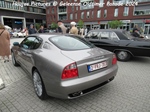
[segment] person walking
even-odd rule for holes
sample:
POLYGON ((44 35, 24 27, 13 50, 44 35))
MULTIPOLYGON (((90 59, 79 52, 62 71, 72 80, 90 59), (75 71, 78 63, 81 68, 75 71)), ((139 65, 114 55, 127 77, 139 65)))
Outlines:
POLYGON ((28 34, 33 34, 37 33, 36 29, 34 28, 33 24, 31 24, 29 30, 28 29, 28 34))
POLYGON ((67 29, 62 22, 63 21, 57 21, 58 27, 58 28, 57 32, 60 33, 66 34, 66 31, 67 29))
POLYGON ((73 34, 78 35, 78 30, 76 26, 75 27, 76 23, 77 22, 71 22, 70 25, 71 25, 70 34, 73 34))
POLYGON ((9 62, 9 57, 11 53, 10 48, 10 35, 8 31, 6 30, 5 29, 4 24, 3 26, 0 22, 0 55, 4 61, 4 63, 7 62, 9 62))

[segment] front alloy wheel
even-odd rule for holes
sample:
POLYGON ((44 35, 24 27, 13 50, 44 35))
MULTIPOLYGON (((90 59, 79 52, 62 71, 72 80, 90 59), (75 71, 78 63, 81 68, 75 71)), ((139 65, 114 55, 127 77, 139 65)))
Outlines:
POLYGON ((35 91, 38 97, 43 100, 45 99, 47 95, 45 90, 43 82, 38 71, 36 70, 34 70, 33 75, 33 82, 35 91))
POLYGON ((117 51, 116 54, 118 60, 121 61, 128 61, 131 57, 131 55, 126 51, 117 51))

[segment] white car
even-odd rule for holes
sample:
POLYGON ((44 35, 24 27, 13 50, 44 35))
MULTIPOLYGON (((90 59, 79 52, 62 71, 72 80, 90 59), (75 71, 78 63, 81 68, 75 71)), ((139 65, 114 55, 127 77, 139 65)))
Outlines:
POLYGON ((26 32, 13 32, 12 35, 13 33, 13 37, 25 37, 26 36, 26 32))

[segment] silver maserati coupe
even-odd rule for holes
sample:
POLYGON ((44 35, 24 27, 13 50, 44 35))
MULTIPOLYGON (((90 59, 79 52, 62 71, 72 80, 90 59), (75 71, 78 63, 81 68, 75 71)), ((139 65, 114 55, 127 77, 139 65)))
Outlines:
POLYGON ((115 54, 109 51, 99 48, 98 48, 83 38, 73 35, 48 34, 34 34, 25 38, 21 43, 15 42, 13 43, 13 47, 11 48, 12 58, 12 62, 14 66, 21 66, 31 77, 33 81, 35 92, 40 99, 45 99, 48 95, 51 96, 64 99, 71 99, 79 97, 89 93, 96 90, 102 86, 113 80, 116 75, 118 70, 117 61, 115 54))

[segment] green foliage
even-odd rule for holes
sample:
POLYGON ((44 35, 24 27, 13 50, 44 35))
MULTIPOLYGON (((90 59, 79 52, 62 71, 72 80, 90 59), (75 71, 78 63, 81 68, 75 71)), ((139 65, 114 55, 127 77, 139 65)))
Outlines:
POLYGON ((79 28, 83 28, 84 22, 81 20, 78 21, 78 26, 79 28))
POLYGON ((51 24, 51 29, 56 29, 58 27, 57 23, 53 22, 51 24))
POLYGON ((40 23, 36 23, 35 26, 37 30, 40 29, 41 24, 40 23))
POLYGON ((122 21, 114 20, 113 21, 109 21, 108 23, 110 27, 110 28, 115 29, 116 29, 124 24, 123 23, 122 21))

